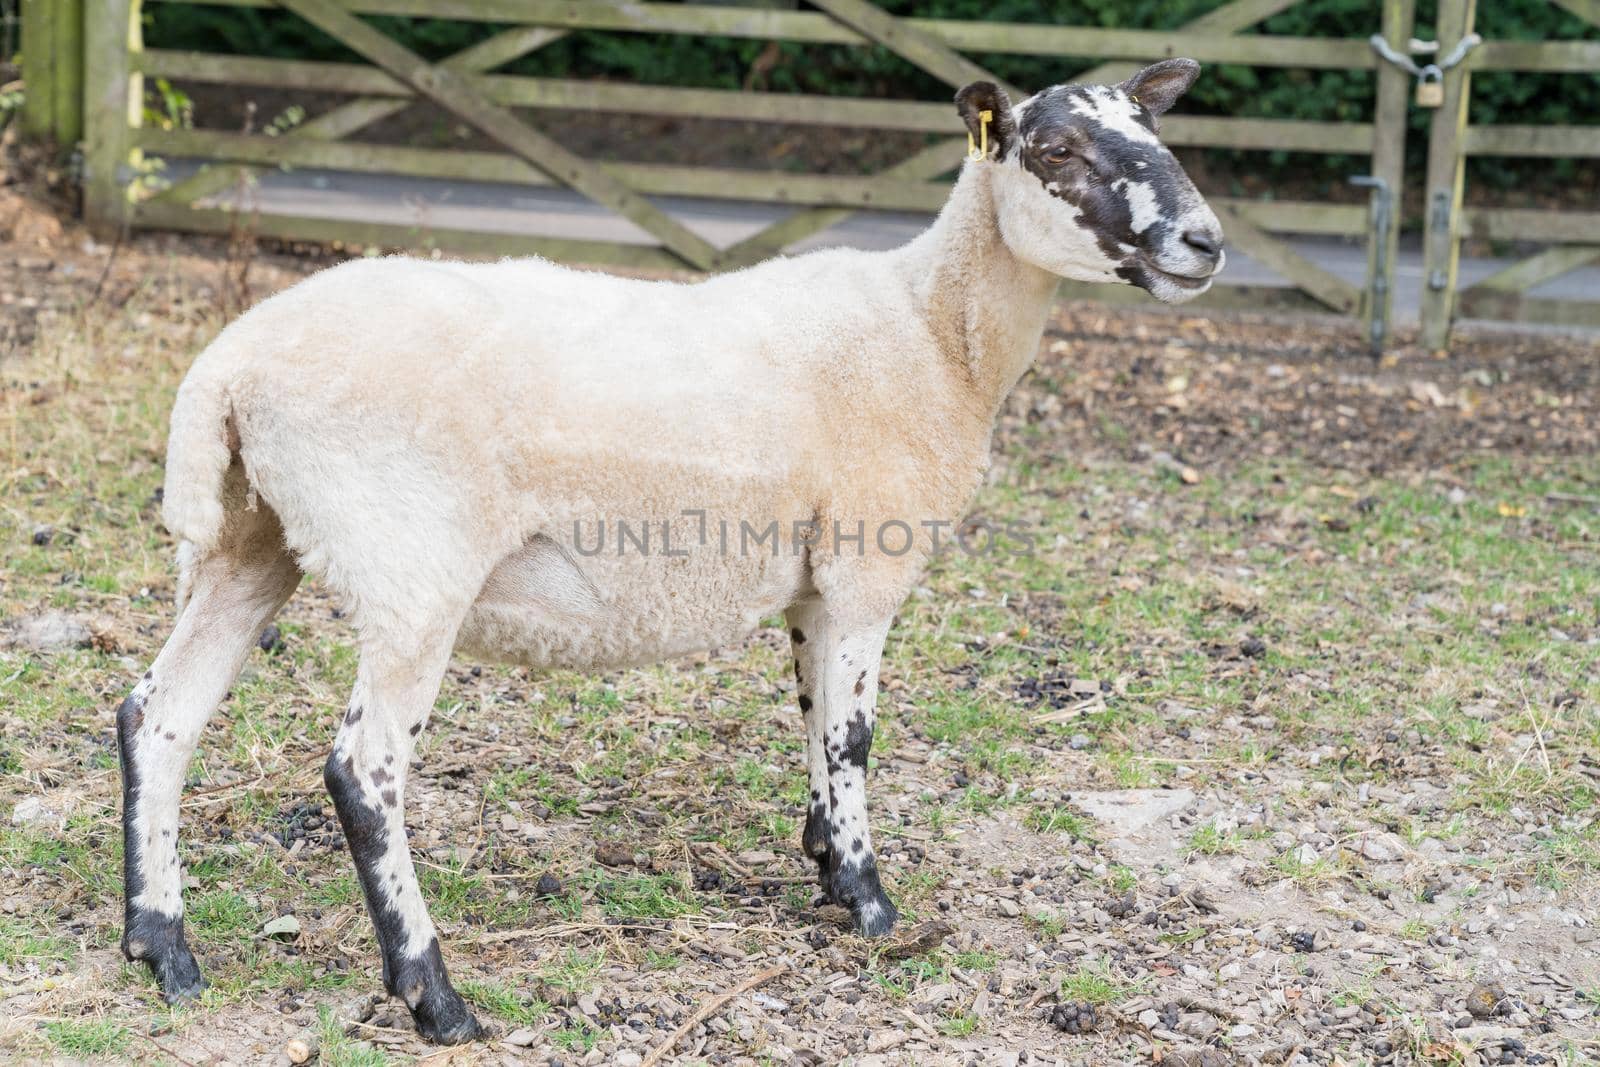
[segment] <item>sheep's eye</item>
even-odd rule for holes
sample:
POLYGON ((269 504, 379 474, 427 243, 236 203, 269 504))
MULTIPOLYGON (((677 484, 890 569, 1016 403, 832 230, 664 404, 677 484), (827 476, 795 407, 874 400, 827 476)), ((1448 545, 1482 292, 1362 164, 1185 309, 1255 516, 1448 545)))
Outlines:
POLYGON ((1058 166, 1065 164, 1073 157, 1073 153, 1069 149, 1063 148, 1056 148, 1047 152, 1044 158, 1048 164, 1058 166))

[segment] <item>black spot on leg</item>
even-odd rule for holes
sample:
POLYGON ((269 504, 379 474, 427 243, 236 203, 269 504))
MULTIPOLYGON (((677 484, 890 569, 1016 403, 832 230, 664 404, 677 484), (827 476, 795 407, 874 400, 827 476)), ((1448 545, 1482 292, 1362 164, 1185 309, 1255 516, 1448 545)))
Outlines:
POLYGON ((827 812, 823 805, 815 799, 817 791, 813 790, 813 802, 809 808, 802 838, 803 851, 816 863, 820 886, 825 896, 832 897, 828 874, 831 866, 830 839, 827 812))
POLYGON ((812 801, 815 802, 820 800, 820 790, 813 788, 810 791, 812 801))
POLYGON ((373 770, 370 776, 374 786, 381 787, 386 783, 393 780, 393 775, 382 766, 373 770))
POLYGON ((392 765, 394 762, 394 753, 386 753, 384 761, 386 765, 392 765))
POLYGON ((124 700, 117 712, 117 721, 119 738, 126 746, 143 726, 146 699, 142 694, 134 693, 124 700))
POLYGON ((803 683, 803 674, 798 658, 793 662, 794 672, 797 683, 803 683))
POLYGON ((409 730, 409 734, 414 737, 418 735, 422 728, 422 723, 419 722, 412 725, 409 730))
POLYGON ((176 741, 176 734, 172 731, 166 731, 163 736, 168 741, 176 741))
POLYGON ((806 637, 804 633, 797 627, 791 629, 790 635, 793 643, 797 645, 801 645, 805 643, 806 637))
POLYGON ((873 737, 873 729, 867 723, 865 714, 859 713, 848 723, 845 742, 842 748, 842 760, 865 770, 873 737))
POLYGON ((352 705, 347 712, 344 721, 346 725, 352 725, 358 722, 361 718, 363 714, 363 708, 359 705, 352 705))
POLYGON ((813 701, 808 695, 802 694, 798 700, 799 706, 802 712, 809 712, 813 706, 813 701))
POLYGON ((397 807, 398 799, 395 789, 383 789, 381 796, 385 805, 391 808, 397 807))
POLYGON ((859 696, 863 694, 865 687, 864 681, 867 672, 863 670, 855 683, 854 690, 855 695, 859 696))
POLYGON ((864 843, 862 839, 857 838, 852 841, 852 852, 859 853, 864 849, 864 843))

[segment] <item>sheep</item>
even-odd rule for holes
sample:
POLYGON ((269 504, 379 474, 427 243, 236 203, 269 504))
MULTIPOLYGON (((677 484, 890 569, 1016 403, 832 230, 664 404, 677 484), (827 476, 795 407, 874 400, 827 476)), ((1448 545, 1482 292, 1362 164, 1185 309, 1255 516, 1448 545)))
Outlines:
POLYGON ((611 668, 697 652, 740 638, 777 612, 786 616, 806 734, 810 806, 801 841, 827 896, 850 910, 860 934, 884 935, 898 916, 881 885, 867 819, 865 783, 883 643, 894 616, 931 554, 925 533, 964 514, 987 468, 993 423, 1004 398, 1033 361, 1059 277, 1141 287, 1167 303, 1204 293, 1225 261, 1218 221, 1157 135, 1157 120, 1195 80, 1199 64, 1177 58, 1150 66, 1118 86, 1056 85, 1015 105, 997 85, 977 81, 956 94, 956 111, 986 152, 967 163, 930 229, 893 252, 821 251, 687 284, 623 279, 528 259, 475 264, 391 258, 341 264, 266 300, 228 326, 197 359, 180 387, 172 414, 162 515, 178 542, 178 612, 172 636, 116 714, 124 788, 126 957, 149 964, 169 1002, 197 996, 204 982, 184 936, 177 837, 180 787, 200 734, 263 628, 309 573, 337 595, 357 628, 360 669, 324 773, 378 935, 385 988, 406 1002, 422 1037, 447 1044, 476 1038, 481 1027, 450 983, 407 847, 402 800, 410 758, 453 651, 535 667, 611 668))

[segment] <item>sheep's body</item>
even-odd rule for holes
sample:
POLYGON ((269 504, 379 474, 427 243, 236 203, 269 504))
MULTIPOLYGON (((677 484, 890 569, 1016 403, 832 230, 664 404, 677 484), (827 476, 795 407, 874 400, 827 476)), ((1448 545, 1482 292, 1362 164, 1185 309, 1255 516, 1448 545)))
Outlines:
MULTIPOLYGON (((615 279, 528 259, 480 265, 396 259, 358 261, 321 274, 259 305, 233 325, 194 365, 192 393, 211 406, 209 449, 222 449, 221 420, 232 417, 249 481, 278 514, 296 556, 350 599, 362 626, 404 635, 418 611, 482 589, 462 628, 461 645, 488 656, 539 666, 611 666, 697 651, 738 637, 809 590, 813 578, 794 525, 815 519, 828 534, 816 548, 820 563, 830 553, 833 521, 849 532, 876 519, 948 519, 960 513, 982 474, 990 410, 975 410, 958 363, 948 359, 927 329, 913 246, 893 256, 839 251, 792 259, 690 285, 615 279)), ((203 481, 169 485, 175 531, 204 546, 207 530, 186 525, 186 495, 214 493, 203 481)), ((869 598, 893 608, 917 570, 914 556, 869 598)), ((860 559, 815 572, 819 587, 855 581, 860 559)))
POLYGON ((968 121, 994 114, 998 159, 967 167, 934 227, 893 253, 824 252, 689 285, 623 280, 526 260, 483 265, 392 260, 358 262, 328 271, 265 302, 228 328, 196 362, 178 394, 169 443, 164 517, 180 541, 180 613, 173 635, 117 714, 123 768, 128 957, 151 963, 169 1000, 194 995, 201 977, 184 940, 176 834, 182 778, 204 723, 228 689, 261 629, 309 572, 339 595, 360 631, 358 680, 324 772, 382 947, 385 987, 405 1000, 426 1037, 457 1042, 479 1030, 449 982, 407 848, 402 798, 411 755, 455 648, 536 666, 613 667, 706 649, 740 636, 777 611, 786 614, 806 731, 810 805, 802 842, 828 895, 849 908, 863 934, 885 933, 897 915, 880 885, 867 820, 865 786, 881 650, 895 610, 982 480, 994 414, 1035 353, 1057 276, 1134 281, 1171 300, 1201 290, 1221 259, 1215 220, 1154 134, 1153 116, 1193 79, 1193 65, 1179 60, 1143 71, 1136 87, 1047 93, 1013 112, 994 86, 972 85, 957 100, 968 121), (1062 138, 1082 144, 1094 129, 1101 160, 1058 161, 1062 138))

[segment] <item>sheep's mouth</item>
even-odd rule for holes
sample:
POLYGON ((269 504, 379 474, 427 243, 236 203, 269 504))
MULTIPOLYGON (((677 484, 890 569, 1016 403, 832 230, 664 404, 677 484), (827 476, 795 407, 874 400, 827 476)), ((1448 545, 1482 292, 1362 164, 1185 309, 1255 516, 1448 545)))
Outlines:
POLYGON ((1199 276, 1181 274, 1167 271, 1156 265, 1147 257, 1140 257, 1139 266, 1151 275, 1165 280, 1183 289, 1190 290, 1198 290, 1206 288, 1214 279, 1216 270, 1199 276))

